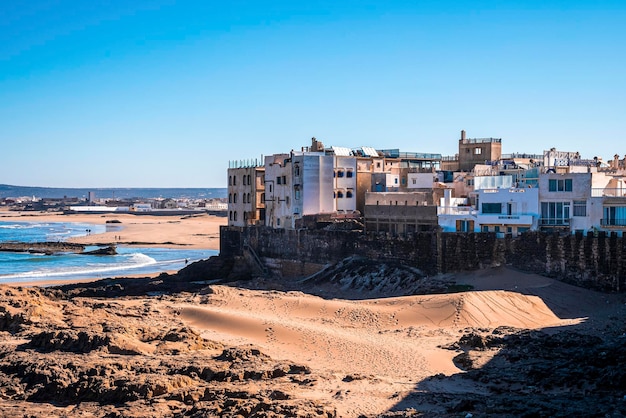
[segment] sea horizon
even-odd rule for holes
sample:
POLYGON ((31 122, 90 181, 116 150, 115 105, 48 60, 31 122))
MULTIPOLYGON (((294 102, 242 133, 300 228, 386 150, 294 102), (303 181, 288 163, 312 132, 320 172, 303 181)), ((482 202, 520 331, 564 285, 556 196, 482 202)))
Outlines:
POLYGON ((183 188, 173 188, 169 187, 161 188, 154 187, 138 188, 111 187, 105 188, 98 187, 88 188, 69 188, 9 185, 5 184, 0 184, 0 198, 12 198, 33 197, 37 199, 48 198, 82 198, 87 199, 92 192, 96 199, 147 199, 152 198, 193 199, 219 199, 227 197, 227 188, 183 188))

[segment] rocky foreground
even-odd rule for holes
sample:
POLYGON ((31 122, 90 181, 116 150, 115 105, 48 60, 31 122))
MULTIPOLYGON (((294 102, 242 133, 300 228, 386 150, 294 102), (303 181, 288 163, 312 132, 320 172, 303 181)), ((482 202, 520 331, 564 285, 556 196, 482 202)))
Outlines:
MULTIPOLYGON (((329 299, 333 278, 300 283, 303 292, 294 290, 298 283, 284 283, 283 291, 261 289, 264 283, 275 290, 277 284, 262 280, 236 282, 237 287, 164 275, 154 279, 116 279, 58 288, 0 288, 0 416, 119 417, 395 417, 578 416, 617 417, 626 415, 626 331, 623 299, 587 292, 587 300, 580 300, 579 289, 569 290, 554 283, 555 298, 571 290, 576 300, 552 299, 547 292, 542 296, 562 318, 555 317, 539 297, 505 291, 467 292, 450 295, 408 296, 370 300, 386 281, 410 283, 410 295, 419 290, 414 281, 421 281, 428 294, 440 292, 453 278, 431 282, 417 275, 410 281, 407 270, 387 265, 384 277, 372 270, 362 269, 360 277, 335 283, 337 296, 351 294, 353 300, 329 299), (577 307, 597 310, 597 315, 576 321, 564 312, 577 307), (313 296, 316 287, 325 299, 313 296)), ((551 291, 542 281, 540 292, 551 291)))

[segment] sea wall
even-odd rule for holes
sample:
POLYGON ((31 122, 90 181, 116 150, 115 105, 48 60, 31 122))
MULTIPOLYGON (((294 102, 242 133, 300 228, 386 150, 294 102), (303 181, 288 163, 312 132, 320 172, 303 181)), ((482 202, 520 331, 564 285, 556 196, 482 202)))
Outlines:
POLYGON ((419 232, 407 237, 396 237, 384 234, 366 234, 356 231, 302 230, 287 230, 264 227, 221 227, 220 255, 227 257, 244 255, 246 251, 253 252, 258 259, 265 260, 273 270, 280 271, 286 276, 310 274, 321 267, 351 256, 361 256, 376 260, 395 260, 417 268, 429 275, 475 270, 493 266, 508 265, 520 270, 546 275, 573 284, 605 291, 623 292, 626 288, 626 238, 607 233, 564 235, 529 232, 517 237, 497 238, 494 233, 461 233, 419 232))

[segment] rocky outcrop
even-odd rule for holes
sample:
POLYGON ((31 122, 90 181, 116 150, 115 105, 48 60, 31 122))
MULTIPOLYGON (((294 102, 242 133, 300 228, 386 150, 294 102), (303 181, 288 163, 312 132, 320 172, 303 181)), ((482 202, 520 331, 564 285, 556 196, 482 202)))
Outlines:
POLYGON ((103 247, 96 249, 97 250, 85 251, 84 251, 79 254, 86 255, 116 255, 117 251, 116 246, 112 245, 111 246, 103 247))
POLYGON ((137 303, 73 298, 58 290, 23 289, 0 286, 0 305, 3 315, 0 332, 0 416, 178 417, 182 416, 197 417, 219 416, 274 417, 280 416, 333 418, 337 416, 331 404, 293 397, 294 389, 306 387, 319 378, 307 366, 274 360, 255 347, 227 347, 203 337, 196 331, 176 321, 175 312, 147 299, 137 303))
POLYGON ((0 245, 0 251, 9 252, 24 252, 48 254, 52 254, 62 252, 67 252, 82 253, 84 250, 84 245, 64 242, 36 242, 32 243, 24 242, 2 242, 0 245))

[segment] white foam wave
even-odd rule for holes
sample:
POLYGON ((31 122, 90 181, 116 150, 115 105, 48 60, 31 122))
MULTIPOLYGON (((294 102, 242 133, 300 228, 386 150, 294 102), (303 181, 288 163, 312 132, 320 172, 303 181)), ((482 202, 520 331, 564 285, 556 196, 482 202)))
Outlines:
POLYGON ((65 277, 71 276, 72 277, 80 276, 87 277, 97 277, 110 273, 137 269, 157 264, 156 259, 141 253, 132 253, 123 257, 123 261, 113 264, 106 264, 90 263, 83 266, 71 267, 67 267, 58 270, 50 269, 42 269, 19 273, 4 275, 0 275, 0 282, 25 280, 30 279, 39 279, 65 277))

